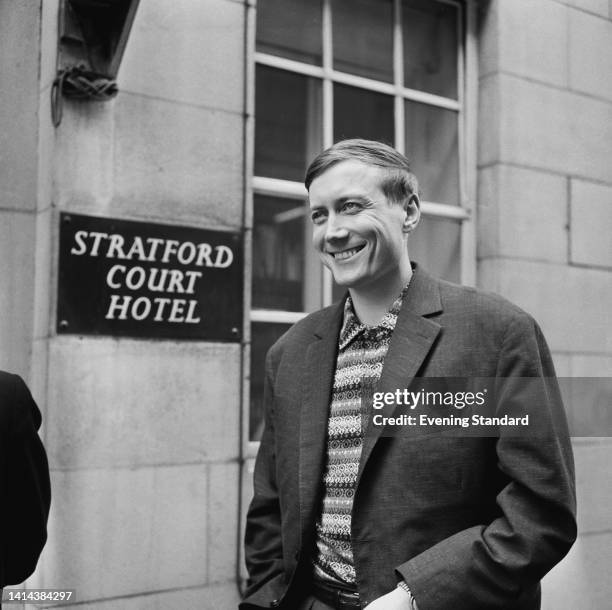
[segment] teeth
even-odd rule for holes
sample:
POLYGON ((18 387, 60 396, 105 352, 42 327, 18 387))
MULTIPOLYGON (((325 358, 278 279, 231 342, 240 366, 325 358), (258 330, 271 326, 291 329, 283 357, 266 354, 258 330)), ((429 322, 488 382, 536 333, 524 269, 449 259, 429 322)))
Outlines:
POLYGON ((346 250, 341 252, 335 253, 333 255, 336 260, 343 260, 348 258, 357 253, 362 248, 353 248, 355 249, 346 250))

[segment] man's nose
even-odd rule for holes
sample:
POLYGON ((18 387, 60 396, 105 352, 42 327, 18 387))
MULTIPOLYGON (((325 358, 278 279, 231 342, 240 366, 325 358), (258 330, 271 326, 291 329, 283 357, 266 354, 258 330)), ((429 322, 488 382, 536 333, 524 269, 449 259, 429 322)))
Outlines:
POLYGON ((349 233, 347 229, 344 225, 341 218, 330 214, 326 227, 325 237, 326 241, 330 241, 344 239, 348 237, 349 233))

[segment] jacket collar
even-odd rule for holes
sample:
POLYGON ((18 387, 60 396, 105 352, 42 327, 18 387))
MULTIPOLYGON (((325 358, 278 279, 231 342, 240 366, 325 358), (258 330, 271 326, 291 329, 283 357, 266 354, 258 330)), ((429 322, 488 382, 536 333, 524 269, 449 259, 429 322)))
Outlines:
MULTIPOLYGON (((408 312, 421 316, 428 316, 442 311, 438 280, 434 278, 421 268, 419 264, 412 262, 413 273, 399 315, 398 321, 408 316, 408 312)), ((338 334, 330 337, 330 331, 340 330, 342 323, 347 293, 343 299, 333 305, 327 316, 324 316, 314 331, 315 336, 321 339, 338 341, 338 334)))

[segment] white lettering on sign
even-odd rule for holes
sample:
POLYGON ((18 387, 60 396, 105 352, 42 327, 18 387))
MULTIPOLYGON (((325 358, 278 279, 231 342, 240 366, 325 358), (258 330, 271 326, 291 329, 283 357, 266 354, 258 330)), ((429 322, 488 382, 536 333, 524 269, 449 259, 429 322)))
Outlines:
POLYGON ((131 290, 138 290, 145 287, 152 292, 161 292, 195 294, 195 281, 203 276, 201 271, 185 271, 178 269, 161 269, 153 267, 146 269, 140 266, 135 266, 128 269, 125 265, 117 264, 110 268, 107 274, 106 281, 108 286, 113 289, 119 289, 125 286, 131 290))
POLYGON ((233 261, 233 253, 229 247, 222 245, 216 247, 217 254, 214 266, 218 268, 226 268, 230 266, 233 261))
POLYGON ((205 242, 198 243, 137 235, 128 238, 119 233, 108 233, 97 231, 77 230, 74 235, 74 243, 70 250, 71 255, 97 257, 122 261, 112 265, 105 276, 106 284, 113 292, 104 317, 109 320, 126 320, 164 322, 176 324, 197 324, 202 320, 197 310, 199 303, 197 299, 175 298, 195 294, 197 282, 205 275, 203 271, 184 268, 188 266, 204 268, 228 269, 234 261, 234 253, 231 248, 225 245, 214 246, 205 242), (161 264, 169 266, 143 266, 140 262, 161 264), (142 290, 161 295, 142 295, 142 290), (141 294, 129 294, 139 290, 141 294))
POLYGON ((202 319, 196 315, 197 299, 172 299, 161 297, 150 298, 145 296, 141 296, 135 299, 132 295, 123 295, 113 294, 105 317, 110 320, 122 320, 133 319, 139 321, 145 320, 153 315, 153 320, 158 322, 165 321, 176 323, 198 324, 202 319))
POLYGON ((75 232, 74 239, 75 245, 70 249, 71 254, 79 256, 88 255, 93 257, 101 256, 123 260, 135 260, 151 262, 178 263, 185 266, 194 264, 202 267, 227 268, 232 264, 234 257, 233 251, 226 245, 220 245, 213 247, 207 242, 195 244, 189 241, 180 242, 176 240, 157 238, 134 236, 131 242, 127 243, 123 235, 116 233, 109 234, 100 232, 79 230, 75 232))

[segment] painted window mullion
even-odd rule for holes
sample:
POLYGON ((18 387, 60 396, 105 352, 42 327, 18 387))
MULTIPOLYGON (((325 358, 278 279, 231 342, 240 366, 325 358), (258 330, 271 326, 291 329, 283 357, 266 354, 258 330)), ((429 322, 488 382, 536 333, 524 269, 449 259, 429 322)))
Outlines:
POLYGON ((401 93, 404 84, 403 65, 402 14, 401 0, 394 0, 394 19, 393 30, 394 34, 393 57, 394 81, 396 90, 394 100, 395 124, 395 146, 402 154, 405 153, 405 116, 404 99, 401 93))
MULTIPOLYGON (((323 0, 323 13, 322 20, 323 34, 322 38, 323 42, 323 85, 322 89, 323 101, 323 145, 326 149, 333 144, 334 140, 333 109, 334 100, 333 83, 333 52, 332 15, 331 0, 323 0)), ((321 276, 322 306, 326 306, 332 303, 332 286, 333 279, 329 270, 325 267, 321 276)))

